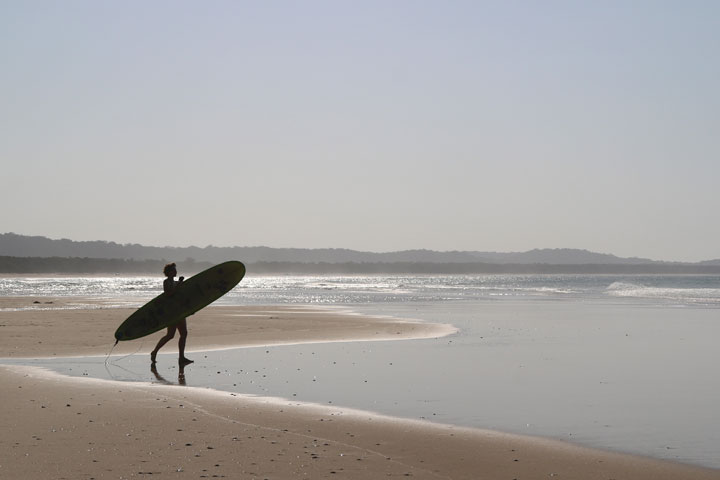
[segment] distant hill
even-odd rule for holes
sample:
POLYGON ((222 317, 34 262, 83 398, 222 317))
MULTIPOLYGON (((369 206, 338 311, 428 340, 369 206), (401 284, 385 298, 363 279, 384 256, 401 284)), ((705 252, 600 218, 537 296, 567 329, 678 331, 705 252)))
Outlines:
MULTIPOLYGON (((237 259, 249 264, 264 262, 315 263, 337 264, 344 263, 369 263, 374 264, 397 263, 450 264, 507 264, 530 265, 536 264, 559 265, 681 265, 677 263, 661 262, 639 258, 626 258, 576 249, 537 249, 526 252, 513 252, 509 253, 464 251, 441 252, 428 250, 412 250, 382 253, 356 251, 347 249, 305 249, 258 247, 155 247, 136 244, 121 244, 105 241, 75 241, 67 239, 56 240, 40 236, 27 236, 10 233, 0 234, 0 256, 15 257, 62 257, 143 261, 159 261, 163 260, 182 261, 189 259, 199 262, 219 263, 228 259, 237 259)), ((714 260, 706 265, 720 265, 720 260, 714 260)))
MULTIPOLYGON (((0 256, 0 273, 25 274, 147 274, 159 275, 166 262, 155 260, 141 260, 109 259, 66 257, 16 257, 0 256)), ((179 262, 182 271, 189 274, 196 273, 212 266, 209 262, 179 262)))
POLYGON ((0 256, 29 257, 71 257, 108 258, 134 260, 157 260, 164 259, 176 261, 191 258, 198 261, 219 263, 230 258, 250 263, 261 262, 337 263, 358 262, 420 262, 443 263, 462 263, 478 261, 472 254, 460 252, 439 252, 420 250, 386 253, 361 252, 347 249, 304 249, 259 247, 157 247, 101 241, 75 241, 66 239, 56 240, 38 236, 27 236, 10 233, 0 234, 0 256))
POLYGON ((713 260, 703 261, 698 263, 699 265, 710 266, 720 266, 720 259, 717 259, 713 260))
POLYGON ((473 255, 476 255, 476 261, 482 261, 490 263, 515 264, 542 264, 565 265, 595 264, 630 265, 665 263, 643 258, 622 258, 614 255, 591 252, 586 250, 574 249, 535 249, 527 252, 505 253, 484 253, 474 252, 473 255))

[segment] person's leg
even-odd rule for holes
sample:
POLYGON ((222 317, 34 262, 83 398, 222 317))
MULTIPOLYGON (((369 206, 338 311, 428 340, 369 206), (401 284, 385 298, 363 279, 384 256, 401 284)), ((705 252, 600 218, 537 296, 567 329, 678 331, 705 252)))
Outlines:
POLYGON ((154 363, 156 362, 156 357, 159 350, 169 341, 174 338, 175 332, 177 328, 176 326, 171 326, 167 328, 167 334, 161 338, 158 342, 155 348, 151 353, 151 362, 154 363))
POLYGON ((193 363, 193 361, 186 358, 184 354, 186 342, 187 334, 187 328, 186 319, 184 319, 177 324, 177 328, 180 335, 178 346, 179 350, 179 362, 183 364, 193 363))

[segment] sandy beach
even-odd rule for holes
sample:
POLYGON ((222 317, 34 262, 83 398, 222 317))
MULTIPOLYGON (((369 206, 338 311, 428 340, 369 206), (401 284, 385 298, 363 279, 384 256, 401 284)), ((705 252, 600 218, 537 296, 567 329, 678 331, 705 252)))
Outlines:
MULTIPOLYGON (((336 407, 300 404, 287 400, 248 397, 205 389, 68 377, 33 367, 0 365, 0 378, 3 383, 2 435, 0 439, 0 479, 33 478, 81 479, 120 478, 339 478, 360 479, 390 477, 442 479, 720 479, 720 471, 575 446, 557 441, 409 420, 402 420, 336 407)), ((352 315, 338 310, 295 307, 220 307, 200 311, 190 322, 189 352, 237 346, 349 340, 385 340, 439 337, 454 332, 452 326, 352 315)), ((75 298, 21 298, 0 299, 0 358, 22 358, 93 355, 105 356, 112 348, 114 330, 135 308, 113 308, 99 300, 75 298)), ((147 354, 162 332, 141 343, 118 344, 112 354, 147 354)), ((166 347, 171 353, 174 341, 166 347)))

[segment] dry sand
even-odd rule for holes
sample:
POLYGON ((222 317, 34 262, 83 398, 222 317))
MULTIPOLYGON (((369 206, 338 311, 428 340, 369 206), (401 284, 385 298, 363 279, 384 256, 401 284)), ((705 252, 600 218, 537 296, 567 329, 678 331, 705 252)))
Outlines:
MULTIPOLYGON (((383 340, 409 338, 431 338, 446 335, 455 331, 452 326, 354 315, 332 308, 211 306, 197 313, 188 320, 189 335, 186 350, 193 351, 248 345, 286 344, 354 339, 383 340)), ((0 357, 29 358, 58 356, 108 355, 115 341, 114 330, 137 308, 114 308, 118 300, 107 301, 79 298, 60 298, 6 297, 0 299, 0 357)), ((150 352, 165 330, 140 340, 119 343, 112 354, 134 353, 140 348, 139 353, 150 352)), ((165 353, 176 351, 176 341, 172 341, 160 352, 165 353)))
MULTIPOLYGON (((0 479, 203 478, 277 479, 306 478, 369 479, 391 477, 441 479, 720 479, 720 471, 583 448, 561 442, 429 423, 394 419, 335 407, 300 405, 289 401, 243 397, 223 392, 175 386, 112 382, 85 378, 68 378, 33 367, 0 366, 0 380, 3 386, 0 445, 0 479)), ((316 340, 381 339, 439 336, 449 332, 448 327, 340 314, 330 310, 276 307, 213 307, 196 315, 190 325, 189 347, 194 349, 235 345, 307 342, 316 340)), ((110 350, 114 328, 134 309, 104 308, 101 303, 80 299, 4 299, 0 300, 0 357, 26 357, 64 355, 104 355, 110 350), (30 305, 38 310, 12 311, 30 305)), ((116 353, 136 351, 137 345, 122 345, 116 353)), ((150 350, 161 332, 145 343, 144 351, 150 350)))

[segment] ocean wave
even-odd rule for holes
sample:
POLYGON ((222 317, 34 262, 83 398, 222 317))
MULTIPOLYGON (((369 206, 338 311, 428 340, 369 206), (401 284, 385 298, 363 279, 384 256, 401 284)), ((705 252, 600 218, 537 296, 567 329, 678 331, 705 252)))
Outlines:
POLYGON ((638 284, 624 281, 616 281, 607 287, 606 292, 608 295, 618 297, 642 298, 671 301, 681 303, 706 304, 716 304, 720 303, 720 288, 685 288, 662 286, 654 286, 638 284))

